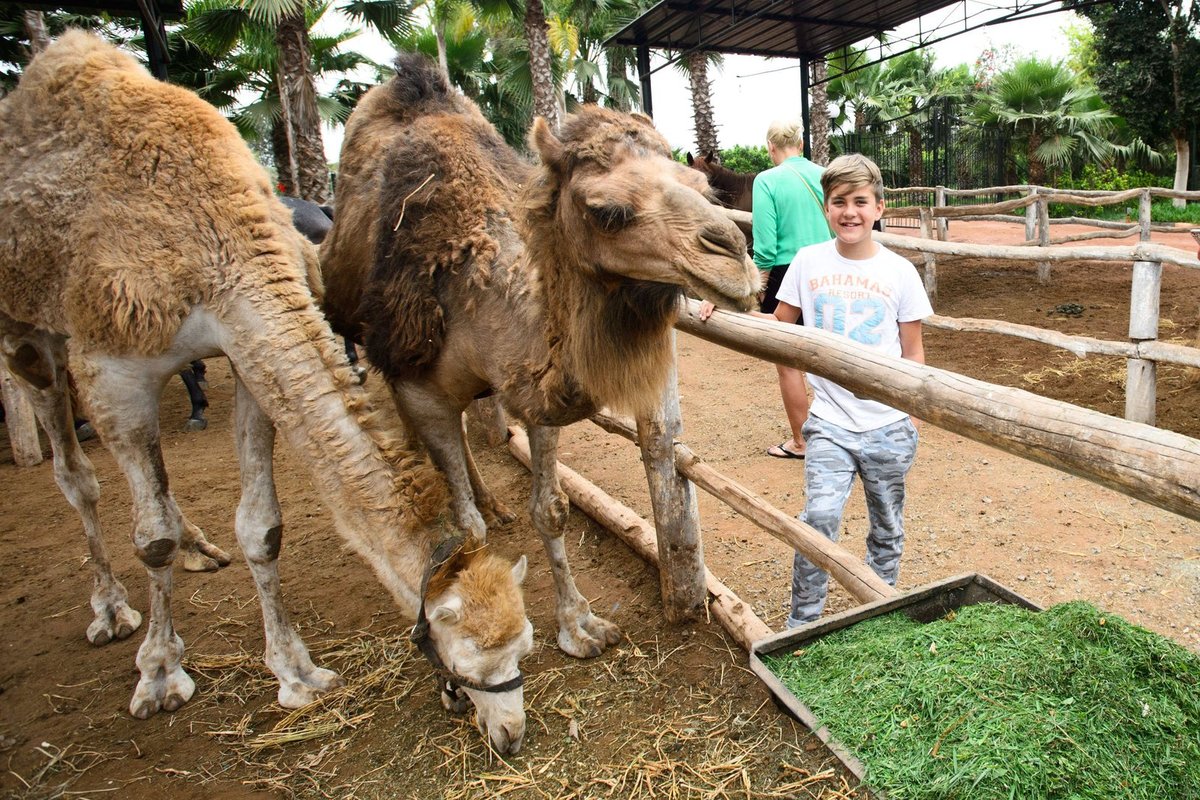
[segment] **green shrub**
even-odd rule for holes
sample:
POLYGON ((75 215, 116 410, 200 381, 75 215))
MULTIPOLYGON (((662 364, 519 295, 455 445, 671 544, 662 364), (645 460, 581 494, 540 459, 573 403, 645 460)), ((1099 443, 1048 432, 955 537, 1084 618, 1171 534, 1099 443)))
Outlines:
POLYGON ((721 164, 727 168, 740 173, 755 173, 768 169, 773 166, 765 146, 749 146, 738 145, 721 152, 721 164))

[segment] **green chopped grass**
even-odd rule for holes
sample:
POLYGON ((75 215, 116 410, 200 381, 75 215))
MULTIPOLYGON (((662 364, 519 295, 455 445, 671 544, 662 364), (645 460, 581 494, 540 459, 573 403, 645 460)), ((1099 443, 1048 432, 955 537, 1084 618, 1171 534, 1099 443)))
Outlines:
POLYGON ((846 749, 866 765, 868 785, 895 800, 1037 800, 1043 798, 1070 800, 1194 800, 1200 797, 1200 657, 1162 637, 1079 601, 1038 613, 1015 606, 986 603, 965 607, 936 622, 922 625, 896 613, 860 622, 796 650, 767 657, 765 663, 846 749))

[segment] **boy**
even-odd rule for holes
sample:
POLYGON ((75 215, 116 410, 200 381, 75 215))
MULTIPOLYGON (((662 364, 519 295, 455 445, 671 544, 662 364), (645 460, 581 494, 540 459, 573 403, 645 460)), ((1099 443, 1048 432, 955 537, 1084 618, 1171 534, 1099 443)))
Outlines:
MULTIPOLYGON (((919 275, 911 263, 873 241, 870 230, 884 209, 882 177, 871 159, 855 154, 836 158, 822 174, 825 216, 836 239, 802 248, 791 263, 776 296, 780 302, 772 314, 755 314, 792 324, 803 313, 804 324, 844 336, 885 353, 924 364, 921 320, 933 313, 919 275)), ((827 379, 811 373, 807 376, 814 396, 803 432, 807 445, 805 509, 801 519, 832 540, 837 540, 843 512, 856 473, 862 477, 869 519, 867 564, 890 585, 896 584, 904 536, 902 516, 905 495, 904 480, 914 458, 919 435, 907 413, 858 396, 827 379)), ((791 606, 786 625, 794 628, 819 618, 825 606, 829 576, 798 552, 794 558, 791 606)))

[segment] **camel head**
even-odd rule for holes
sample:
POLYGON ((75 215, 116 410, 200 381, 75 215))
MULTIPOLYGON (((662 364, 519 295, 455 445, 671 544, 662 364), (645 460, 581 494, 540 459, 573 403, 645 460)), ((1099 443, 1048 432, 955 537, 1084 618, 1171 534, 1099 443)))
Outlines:
POLYGON ((436 652, 436 660, 417 642, 434 666, 442 686, 442 704, 449 710, 461 713, 468 707, 458 693, 464 692, 477 709, 476 725, 499 754, 519 752, 526 726, 519 661, 533 649, 532 626, 525 614, 521 586, 526 573, 526 560, 523 555, 514 566, 486 551, 486 546, 470 538, 455 547, 447 559, 433 569, 426 582, 423 607, 428 624, 428 641, 436 652))
POLYGON ((588 105, 566 119, 559 138, 540 117, 531 129, 530 144, 542 162, 541 182, 531 194, 525 233, 536 263, 570 264, 593 273, 598 280, 618 283, 623 279, 675 286, 694 296, 734 310, 748 310, 759 288, 759 274, 748 257, 743 233, 707 197, 709 190, 705 175, 673 160, 667 143, 645 116, 623 114, 588 105))

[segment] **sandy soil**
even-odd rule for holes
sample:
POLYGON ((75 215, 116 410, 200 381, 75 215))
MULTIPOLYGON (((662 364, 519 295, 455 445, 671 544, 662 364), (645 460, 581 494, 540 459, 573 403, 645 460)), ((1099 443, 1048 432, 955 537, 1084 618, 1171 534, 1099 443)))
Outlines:
MULTIPOLYGON (((262 627, 246 567, 238 561, 217 574, 177 574, 175 610, 198 693, 181 711, 137 722, 125 710, 137 676, 133 661, 140 635, 97 649, 87 644, 89 573, 79 520, 55 488, 50 463, 19 470, 0 436, 0 619, 6 632, 0 662, 0 795, 7 797, 277 797, 653 797, 852 797, 824 747, 773 707, 762 685, 745 669, 746 657, 714 624, 676 630, 662 620, 656 574, 577 511, 568 523, 567 545, 581 588, 599 612, 621 625, 629 639, 596 660, 575 662, 555 649, 550 571, 526 515, 491 538, 501 553, 531 556, 527 598, 539 647, 526 663, 530 729, 525 750, 506 761, 491 756, 469 721, 442 713, 426 668, 405 640, 406 625, 364 565, 342 548, 326 510, 290 451, 277 456, 277 474, 287 527, 282 568, 288 607, 322 664, 338 667, 351 681, 351 691, 287 729, 302 740, 280 743, 268 734, 287 723, 261 662, 262 627)), ((963 572, 983 572, 1043 606, 1081 597, 1200 651, 1200 524, 925 424, 910 488, 901 590, 963 572)), ((767 458, 762 451, 785 436, 772 367, 680 334, 680 381, 686 442, 714 466, 793 515, 803 507, 802 462, 767 458)), ((940 314, 1000 319, 1117 340, 1127 336, 1130 266, 1073 262, 1056 266, 1051 284, 1037 285, 1032 266, 958 260, 940 261, 940 314), (1053 310, 1068 303, 1083 306, 1082 317, 1066 317, 1053 310)), ((1077 359, 1044 346, 995 336, 926 330, 929 363, 1116 415, 1123 409, 1124 362, 1108 358, 1077 359)), ((216 542, 236 553, 231 526, 239 486, 230 433, 230 382, 226 365, 214 360, 210 367, 211 425, 199 434, 181 432, 187 414, 182 386, 168 386, 162 412, 165 457, 179 504, 216 542)), ((775 628, 783 624, 791 559, 787 548, 706 496, 700 498, 708 566, 775 628)), ((585 422, 564 431, 560 459, 648 518, 644 474, 633 447, 585 422)), ((85 443, 105 491, 101 511, 116 569, 138 608, 145 610, 145 577, 128 546, 130 515, 126 485, 99 442, 85 443)), ((1163 276, 1162 338, 1193 344, 1200 335, 1200 273, 1167 267, 1163 276)), ((1200 438, 1200 378, 1188 370, 1164 367, 1159 371, 1159 426, 1200 438)), ((524 510, 528 476, 502 448, 488 451, 476 435, 481 468, 506 503, 524 510)), ((952 239, 1014 241, 1018 227, 954 223, 952 239)), ((848 504, 843 543, 861 553, 865 523, 860 493, 848 504)), ((835 586, 830 610, 849 608, 854 600, 835 586)), ((1154 237, 1194 252, 1183 232, 1154 237)))

